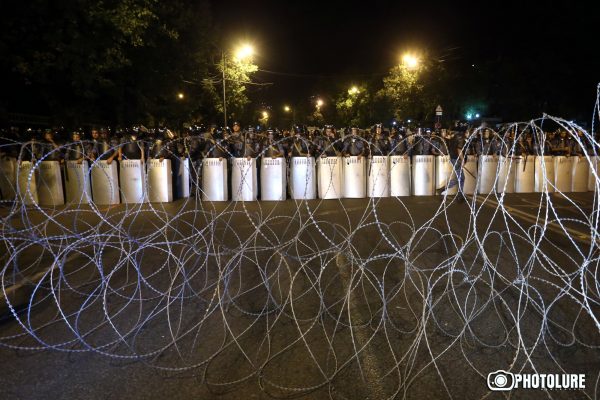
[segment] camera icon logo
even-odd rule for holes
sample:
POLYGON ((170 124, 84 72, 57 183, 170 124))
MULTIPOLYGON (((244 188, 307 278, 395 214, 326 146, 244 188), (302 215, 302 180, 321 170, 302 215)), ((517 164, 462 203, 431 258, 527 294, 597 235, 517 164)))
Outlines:
POLYGON ((488 388, 493 391, 508 391, 514 388, 514 377, 512 373, 507 371, 501 370, 497 370, 497 371, 489 373, 487 379, 488 388))

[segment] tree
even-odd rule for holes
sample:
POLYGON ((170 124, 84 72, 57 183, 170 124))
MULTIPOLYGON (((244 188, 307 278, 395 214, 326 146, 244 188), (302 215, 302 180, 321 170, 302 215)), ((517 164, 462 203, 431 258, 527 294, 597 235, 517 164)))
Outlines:
POLYGON ((343 125, 352 126, 364 126, 370 123, 373 116, 372 109, 372 105, 373 97, 366 84, 353 86, 349 89, 344 91, 338 95, 336 102, 336 108, 339 120, 343 125))
POLYGON ((217 111, 222 114, 225 112, 222 96, 223 84, 225 85, 225 97, 227 113, 230 118, 242 118, 246 111, 246 106, 250 101, 246 92, 248 85, 252 83, 251 76, 258 70, 258 66, 253 63, 251 57, 239 58, 223 53, 220 60, 216 65, 219 74, 212 77, 204 79, 203 84, 206 90, 210 92, 215 102, 217 111))
POLYGON ((83 121, 105 121, 115 123, 124 123, 179 119, 192 112, 198 103, 194 98, 206 96, 200 86, 186 95, 186 103, 177 102, 176 93, 184 88, 183 79, 194 80, 196 71, 204 72, 211 39, 211 20, 207 1, 177 0, 162 2, 155 0, 77 0, 65 2, 52 2, 33 0, 26 2, 13 2, 9 16, 0 27, 2 33, 0 70, 4 91, 0 106, 13 111, 53 115, 58 121, 77 124, 83 121))
POLYGON ((443 101, 443 95, 440 85, 443 81, 445 70, 439 62, 432 60, 428 60, 412 66, 405 63, 394 66, 383 80, 383 87, 376 95, 389 104, 395 118, 401 120, 411 119, 423 121, 432 119, 436 105, 443 101))

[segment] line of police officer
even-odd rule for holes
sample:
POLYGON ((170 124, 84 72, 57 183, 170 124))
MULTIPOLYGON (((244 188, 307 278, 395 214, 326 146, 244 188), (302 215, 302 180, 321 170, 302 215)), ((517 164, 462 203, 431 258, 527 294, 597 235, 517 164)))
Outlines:
MULTIPOLYGON (((577 141, 563 130, 558 133, 550 132, 542 134, 530 130, 508 129, 502 137, 488 129, 481 129, 475 137, 470 130, 460 128, 434 131, 419 129, 414 132, 393 125, 390 132, 384 131, 382 124, 376 124, 369 132, 353 127, 345 131, 343 136, 330 124, 322 130, 309 131, 302 126, 295 126, 292 131, 281 131, 269 129, 260 133, 251 128, 243 131, 240 122, 234 122, 231 131, 215 128, 209 130, 202 126, 194 126, 179 134, 166 128, 148 129, 141 126, 112 133, 108 128, 91 129, 89 137, 81 130, 73 131, 65 146, 61 145, 58 136, 65 136, 62 131, 49 129, 42 132, 30 130, 23 132, 13 128, 1 134, 0 157, 4 160, 12 158, 32 163, 38 160, 59 162, 66 180, 69 176, 66 166, 67 162, 79 164, 102 162, 109 166, 116 160, 121 162, 131 160, 143 165, 147 160, 170 161, 171 188, 173 194, 177 193, 177 185, 199 184, 202 180, 212 176, 201 176, 202 161, 208 159, 225 160, 227 194, 225 198, 235 197, 232 191, 232 159, 256 160, 256 180, 260 182, 260 159, 286 159, 289 168, 289 159, 299 157, 355 157, 355 159, 394 156, 448 156, 456 171, 461 171, 466 156, 524 156, 528 155, 565 156, 582 156, 585 150, 592 153, 594 148, 581 131, 577 141), (184 169, 189 170, 191 176, 182 181, 174 178, 181 175, 184 169)), ((260 197, 261 187, 255 184, 256 196, 260 197)), ((11 196, 3 193, 4 199, 11 196)), ((4 188, 0 188, 2 192, 9 192, 4 188)))

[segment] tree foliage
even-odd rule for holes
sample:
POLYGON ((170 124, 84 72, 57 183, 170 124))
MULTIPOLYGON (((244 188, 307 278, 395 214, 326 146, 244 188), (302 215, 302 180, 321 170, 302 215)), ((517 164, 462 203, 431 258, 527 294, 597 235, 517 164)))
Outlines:
POLYGON ((207 61, 212 39, 210 11, 207 1, 177 0, 163 2, 156 0, 78 0, 59 2, 32 0, 25 2, 11 1, 11 10, 4 13, 6 21, 2 25, 2 41, 0 48, 4 54, 0 66, 4 87, 19 96, 3 96, 1 107, 9 111, 23 111, 54 116, 57 120, 74 122, 96 120, 124 123, 137 122, 153 122, 186 118, 208 103, 200 81, 208 68, 207 61), (186 91, 186 102, 177 101, 176 93, 186 91), (186 81, 196 86, 187 88, 186 81))
POLYGON ((258 70, 258 66, 253 63, 251 58, 243 59, 238 59, 226 53, 222 53, 220 61, 216 65, 219 75, 211 78, 204 79, 203 83, 205 88, 211 95, 217 110, 220 114, 224 113, 224 106, 222 98, 223 82, 223 78, 225 81, 225 88, 226 106, 228 115, 228 119, 242 119, 247 113, 246 107, 250 102, 247 93, 247 87, 251 82, 251 76, 258 70))

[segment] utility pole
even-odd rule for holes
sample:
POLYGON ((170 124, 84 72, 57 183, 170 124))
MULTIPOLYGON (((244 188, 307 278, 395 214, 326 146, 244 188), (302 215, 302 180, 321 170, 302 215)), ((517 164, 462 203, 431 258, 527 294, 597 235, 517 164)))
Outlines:
POLYGON ((223 129, 227 129, 227 116, 226 95, 226 80, 225 71, 226 65, 225 54, 223 50, 222 53, 222 70, 223 76, 222 74, 223 84, 223 98, 224 120, 224 124, 223 129))

